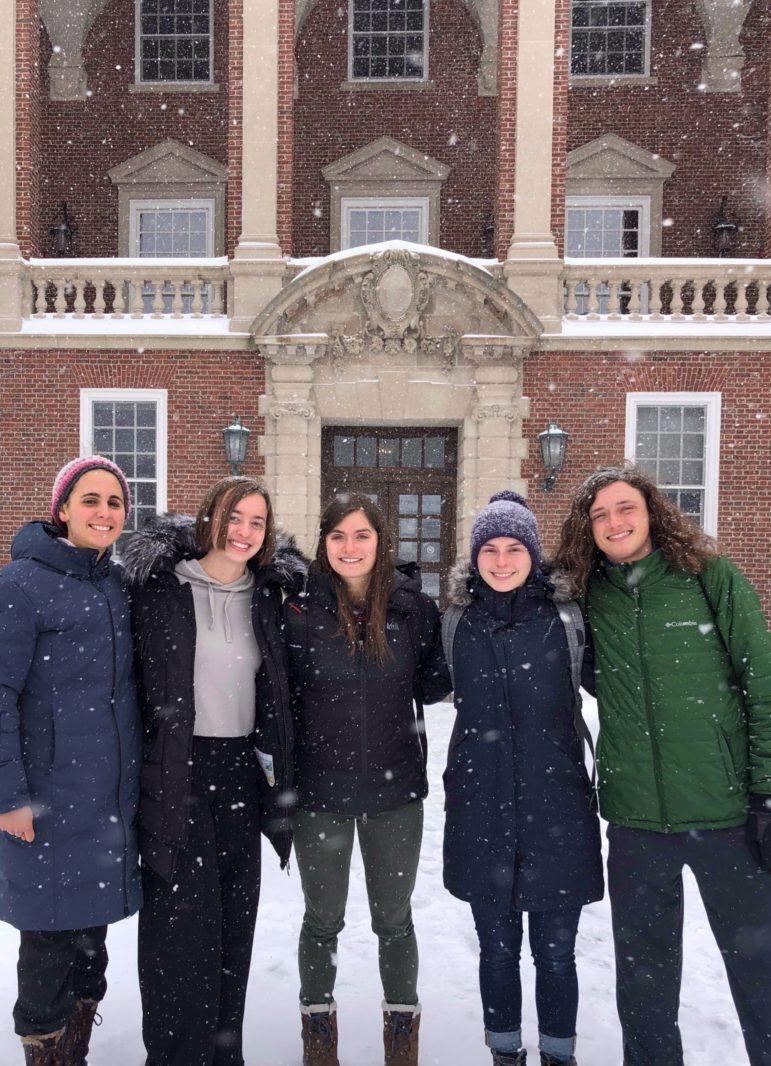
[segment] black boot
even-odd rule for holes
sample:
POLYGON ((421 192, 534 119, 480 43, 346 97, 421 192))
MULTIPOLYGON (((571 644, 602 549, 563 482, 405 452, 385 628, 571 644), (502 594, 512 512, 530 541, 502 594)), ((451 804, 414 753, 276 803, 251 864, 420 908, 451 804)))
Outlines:
POLYGON ((575 1057, 571 1056, 571 1058, 567 1060, 555 1058, 548 1054, 542 1051, 540 1054, 541 1062, 541 1066, 578 1066, 575 1057))
POLYGON ((502 1052, 491 1049, 492 1053, 494 1066, 526 1066, 526 1050, 523 1048, 515 1052, 502 1052))

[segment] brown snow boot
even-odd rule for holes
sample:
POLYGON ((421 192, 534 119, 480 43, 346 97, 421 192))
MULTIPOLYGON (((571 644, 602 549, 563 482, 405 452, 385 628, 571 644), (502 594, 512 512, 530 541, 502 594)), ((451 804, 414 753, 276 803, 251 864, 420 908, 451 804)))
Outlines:
POLYGON ((493 1066, 526 1066, 526 1059, 527 1055, 526 1050, 523 1048, 515 1052, 504 1052, 492 1050, 493 1062, 493 1066))
POLYGON ((390 1005, 384 1002, 383 1006, 385 1066, 418 1066, 418 1060, 420 1013, 420 1005, 390 1005))
POLYGON ((66 1027, 62 1047, 62 1066, 87 1066, 87 1057, 93 1025, 101 1025, 101 1016, 97 1014, 98 1001, 89 999, 83 999, 76 1002, 75 1010, 66 1027))
POLYGON ((331 1007, 318 1008, 301 1006, 303 1053, 303 1066, 340 1066, 337 1054, 337 1043, 338 1037, 337 1028, 336 1007, 334 1003, 331 1007))
POLYGON ((39 1036, 29 1036, 21 1038, 25 1056, 25 1066, 63 1066, 64 1061, 61 1055, 64 1034, 65 1030, 61 1029, 53 1033, 39 1036))

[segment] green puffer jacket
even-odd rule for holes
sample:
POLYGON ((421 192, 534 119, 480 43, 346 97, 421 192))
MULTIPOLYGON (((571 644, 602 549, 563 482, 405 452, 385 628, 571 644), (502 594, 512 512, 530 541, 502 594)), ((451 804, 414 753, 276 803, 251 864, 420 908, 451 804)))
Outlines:
POLYGON ((596 686, 600 715, 598 755, 601 815, 617 825, 667 832, 741 825, 746 821, 748 792, 771 795, 771 638, 755 590, 728 559, 718 556, 699 577, 669 567, 658 550, 639 562, 617 566, 603 564, 591 578, 585 602, 594 648, 596 686))

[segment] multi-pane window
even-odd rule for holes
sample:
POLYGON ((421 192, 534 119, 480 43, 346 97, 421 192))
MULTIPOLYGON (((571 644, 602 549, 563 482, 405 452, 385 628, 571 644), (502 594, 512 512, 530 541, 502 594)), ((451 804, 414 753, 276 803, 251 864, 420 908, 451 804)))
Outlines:
POLYGON ((351 248, 391 240, 401 240, 425 244, 428 240, 428 200, 423 198, 403 200, 376 200, 344 198, 341 205, 342 223, 341 248, 351 248))
POLYGON ((641 208, 637 206, 620 206, 599 205, 595 206, 567 206, 566 255, 577 258, 636 257, 640 255, 641 226, 641 208))
POLYGON ((395 78, 424 79, 427 74, 427 0, 350 0, 350 76, 354 79, 380 79, 395 78))
POLYGON ((139 82, 208 82, 212 80, 211 64, 212 58, 211 0, 138 0, 138 56, 139 82))
POLYGON ((142 527, 145 520, 166 506, 166 440, 166 395, 164 390, 83 390, 81 397, 81 434, 84 453, 100 454, 116 462, 125 474, 131 490, 134 506, 118 544, 118 548, 132 532, 142 527))
POLYGON ((571 24, 571 74, 582 76, 617 76, 646 74, 647 67, 648 3, 644 0, 573 0, 571 24))
POLYGON ((711 532, 715 532, 716 518, 717 462, 720 398, 719 394, 663 394, 629 394, 627 415, 627 450, 629 455, 695 523, 711 532))
MULTIPOLYGON (((132 201, 130 215, 130 243, 133 255, 142 258, 191 258, 212 256, 213 247, 213 223, 214 205, 212 200, 194 201, 132 201)), ((152 313, 156 288, 152 283, 145 283, 142 289, 143 309, 146 314, 152 313)), ((191 314, 194 294, 192 285, 187 281, 182 290, 182 312, 191 314)), ((173 304, 173 286, 168 282, 163 288, 164 313, 171 313, 173 304)), ((207 287, 202 290, 202 311, 208 313, 210 294, 207 287)))

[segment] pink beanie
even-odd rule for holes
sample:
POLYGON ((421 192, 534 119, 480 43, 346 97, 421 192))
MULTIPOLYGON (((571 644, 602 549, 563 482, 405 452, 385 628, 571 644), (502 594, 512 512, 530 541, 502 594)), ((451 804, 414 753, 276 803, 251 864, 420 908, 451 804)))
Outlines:
POLYGON ((53 486, 51 500, 51 515, 53 522, 59 530, 66 533, 66 524, 59 518, 59 511, 66 502, 79 478, 90 470, 103 469, 114 475, 120 483, 125 505, 127 520, 130 514, 132 503, 129 485, 121 468, 109 459, 98 455, 93 455, 75 459, 64 465, 57 474, 53 486))

